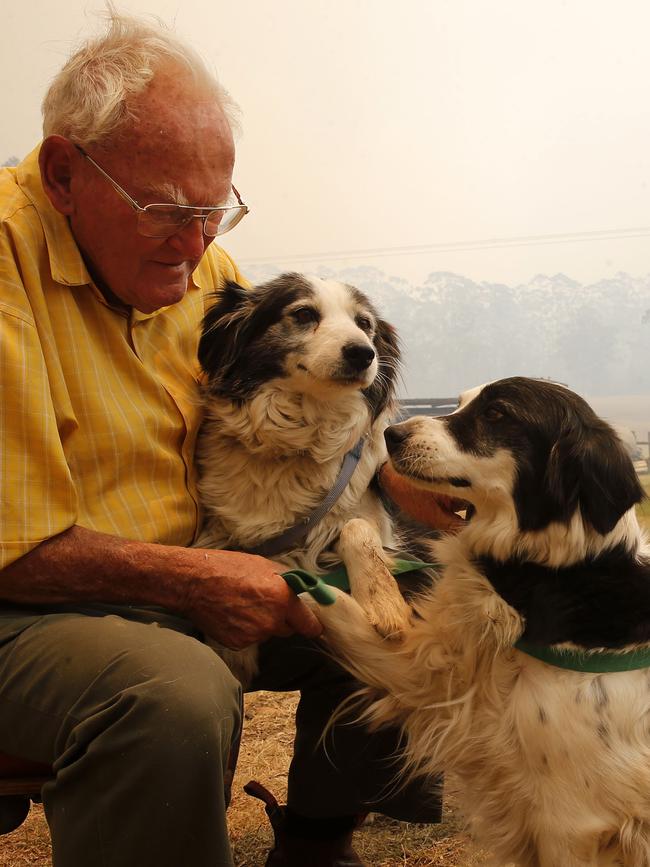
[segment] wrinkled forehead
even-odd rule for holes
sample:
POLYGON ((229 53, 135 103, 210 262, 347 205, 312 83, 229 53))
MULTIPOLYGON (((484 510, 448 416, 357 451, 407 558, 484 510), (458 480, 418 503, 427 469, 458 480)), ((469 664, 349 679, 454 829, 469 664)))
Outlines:
POLYGON ((133 122, 125 123, 115 138, 102 147, 102 158, 108 170, 113 169, 128 183, 129 189, 146 194, 150 199, 202 206, 218 205, 224 202, 229 195, 235 156, 234 142, 228 121, 213 92, 190 82, 185 75, 172 76, 158 71, 147 88, 133 99, 129 107, 134 116, 133 122))

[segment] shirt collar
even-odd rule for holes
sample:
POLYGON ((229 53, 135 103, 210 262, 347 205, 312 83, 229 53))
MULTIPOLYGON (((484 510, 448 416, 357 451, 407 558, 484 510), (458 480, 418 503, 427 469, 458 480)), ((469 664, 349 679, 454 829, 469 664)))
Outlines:
POLYGON ((38 160, 40 149, 40 144, 29 154, 17 168, 16 173, 17 181, 22 191, 31 202, 37 212, 43 228, 53 280, 64 285, 74 286, 90 284, 92 281, 71 231, 68 220, 53 207, 43 189, 38 160))

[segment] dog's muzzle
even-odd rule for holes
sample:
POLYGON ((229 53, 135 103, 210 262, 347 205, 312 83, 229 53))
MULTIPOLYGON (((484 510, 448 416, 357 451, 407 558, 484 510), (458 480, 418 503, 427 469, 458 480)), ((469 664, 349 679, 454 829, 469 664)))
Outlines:
POLYGON ((400 450, 409 439, 410 433, 404 424, 396 424, 388 427, 384 432, 384 436, 388 452, 391 457, 396 456, 400 450))
POLYGON ((353 343, 348 343, 342 349, 342 356, 347 366, 354 372, 362 372, 368 369, 374 360, 375 356, 375 352, 373 348, 367 344, 353 343))

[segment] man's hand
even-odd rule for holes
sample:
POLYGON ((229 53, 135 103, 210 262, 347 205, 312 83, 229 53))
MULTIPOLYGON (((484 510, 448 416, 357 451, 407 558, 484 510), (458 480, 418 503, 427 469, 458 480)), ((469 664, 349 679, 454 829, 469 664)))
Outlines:
POLYGON ((184 613, 206 635, 227 647, 237 650, 273 636, 287 636, 296 632, 307 637, 317 637, 322 631, 322 626, 316 617, 293 592, 277 571, 283 567, 259 556, 234 552, 190 548, 187 553, 195 556, 196 564, 189 579, 188 595, 184 613))
POLYGON ((397 473, 389 460, 380 470, 379 479, 382 490, 409 516, 420 523, 443 532, 457 532, 463 525, 463 519, 455 513, 454 508, 458 504, 450 498, 417 487, 405 477, 397 473))

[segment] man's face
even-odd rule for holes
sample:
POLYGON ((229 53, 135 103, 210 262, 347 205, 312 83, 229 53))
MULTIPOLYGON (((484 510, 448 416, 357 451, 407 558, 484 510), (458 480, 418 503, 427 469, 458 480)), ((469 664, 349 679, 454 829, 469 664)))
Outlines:
MULTIPOLYGON (((141 207, 156 202, 174 202, 202 206, 223 204, 230 193, 235 148, 227 121, 211 93, 199 89, 176 71, 175 75, 158 73, 146 91, 134 104, 137 119, 111 141, 86 148, 89 154, 141 207)), ((116 300, 146 313, 177 302, 184 296, 190 276, 213 239, 204 235, 202 221, 196 218, 181 230, 166 238, 147 238, 137 232, 137 214, 88 160, 79 153, 70 179, 74 208, 70 216, 71 229, 93 278, 109 300, 116 300)))

